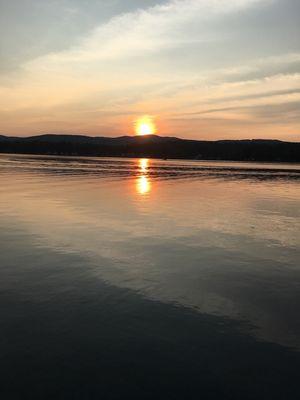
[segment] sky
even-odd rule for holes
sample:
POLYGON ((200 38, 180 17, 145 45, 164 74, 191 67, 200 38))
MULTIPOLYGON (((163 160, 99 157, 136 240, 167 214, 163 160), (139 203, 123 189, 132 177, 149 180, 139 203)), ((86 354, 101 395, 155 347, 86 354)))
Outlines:
POLYGON ((0 134, 25 136, 46 133, 85 134, 93 136, 116 136, 134 134, 134 124, 137 119, 146 115, 154 119, 159 135, 208 140, 258 138, 300 141, 300 0, 42 0, 0 0, 0 134))

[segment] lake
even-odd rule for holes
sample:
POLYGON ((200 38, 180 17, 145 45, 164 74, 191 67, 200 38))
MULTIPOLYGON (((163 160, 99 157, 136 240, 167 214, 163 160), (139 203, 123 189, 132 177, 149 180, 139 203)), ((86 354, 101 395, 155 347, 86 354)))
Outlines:
POLYGON ((226 162, 5 155, 0 156, 0 353, 1 399, 8 399, 239 399, 300 399, 300 165, 226 162))

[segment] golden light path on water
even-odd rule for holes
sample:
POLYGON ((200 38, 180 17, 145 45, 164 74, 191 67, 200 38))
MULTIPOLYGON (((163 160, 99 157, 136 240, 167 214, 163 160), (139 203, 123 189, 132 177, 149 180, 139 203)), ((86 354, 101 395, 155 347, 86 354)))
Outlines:
POLYGON ((138 178, 137 177, 136 188, 137 192, 141 195, 145 195, 149 193, 151 190, 151 184, 150 180, 148 176, 149 163, 149 159, 139 159, 138 164, 139 172, 140 174, 138 178))

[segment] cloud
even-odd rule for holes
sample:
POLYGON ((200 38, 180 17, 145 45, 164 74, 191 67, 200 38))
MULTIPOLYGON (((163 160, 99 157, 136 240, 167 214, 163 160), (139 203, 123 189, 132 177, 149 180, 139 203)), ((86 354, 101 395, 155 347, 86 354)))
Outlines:
POLYGON ((59 67, 63 64, 89 63, 96 61, 108 61, 130 57, 139 57, 176 46, 181 46, 187 43, 209 41, 215 38, 216 34, 209 32, 207 23, 221 16, 240 11, 254 5, 268 4, 270 0, 175 0, 164 4, 151 7, 145 10, 141 9, 132 12, 119 15, 95 29, 85 38, 81 40, 71 50, 50 54, 27 64, 27 68, 37 67, 52 68, 59 67))
MULTIPOLYGON (((53 52, 24 63, 21 70, 2 81, 0 101, 4 126, 13 126, 14 114, 20 115, 21 121, 17 128, 21 130, 22 120, 26 127, 42 130, 46 128, 72 130, 96 134, 104 127, 112 133, 126 133, 131 122, 139 114, 152 114, 167 122, 163 127, 167 133, 181 132, 189 127, 195 128, 195 121, 214 121, 211 129, 205 128, 219 137, 228 132, 223 129, 225 120, 242 130, 241 122, 254 124, 256 119, 262 121, 258 112, 251 111, 278 105, 277 110, 285 110, 285 105, 298 100, 299 94, 300 53, 287 47, 278 53, 270 41, 269 52, 262 51, 258 40, 252 41, 250 36, 244 44, 243 22, 253 20, 253 15, 266 13, 271 14, 274 6, 283 0, 174 0, 165 3, 116 15, 83 36, 67 50, 53 52), (175 118, 185 120, 185 126, 167 126, 169 121, 175 118), (217 132, 217 120, 221 124, 217 132), (234 21, 239 22, 237 31, 234 21)), ((296 113, 289 120, 294 133, 296 125, 296 113)), ((255 29, 255 25, 246 28, 247 34, 255 29)))

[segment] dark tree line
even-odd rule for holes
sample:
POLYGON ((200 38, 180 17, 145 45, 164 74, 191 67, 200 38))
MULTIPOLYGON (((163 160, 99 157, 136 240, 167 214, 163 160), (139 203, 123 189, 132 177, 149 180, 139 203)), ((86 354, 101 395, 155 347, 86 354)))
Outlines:
POLYGON ((0 152, 7 153, 62 155, 93 156, 109 156, 167 158, 202 159, 214 160, 255 161, 290 162, 300 162, 300 143, 295 143, 272 140, 237 140, 215 141, 203 141, 189 140, 167 137, 150 136, 140 137, 132 137, 126 136, 118 138, 93 137, 69 135, 43 135, 26 138, 17 138, 0 136, 0 152))

